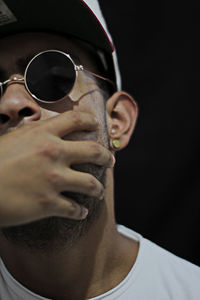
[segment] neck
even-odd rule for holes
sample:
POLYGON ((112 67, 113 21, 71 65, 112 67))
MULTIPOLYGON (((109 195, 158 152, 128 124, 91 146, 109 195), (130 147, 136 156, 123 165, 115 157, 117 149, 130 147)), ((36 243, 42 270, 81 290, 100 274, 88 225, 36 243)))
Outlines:
POLYGON ((44 297, 62 300, 75 300, 86 299, 94 297, 107 291, 117 285, 127 274, 131 268, 135 260, 137 253, 137 243, 122 236, 117 232, 114 218, 113 207, 111 211, 111 201, 108 197, 112 196, 112 190, 106 192, 106 204, 99 219, 89 230, 86 236, 77 241, 73 247, 63 250, 58 253, 53 252, 46 255, 29 252, 7 241, 1 233, 0 236, 0 255, 9 271, 19 282, 32 291, 44 297))

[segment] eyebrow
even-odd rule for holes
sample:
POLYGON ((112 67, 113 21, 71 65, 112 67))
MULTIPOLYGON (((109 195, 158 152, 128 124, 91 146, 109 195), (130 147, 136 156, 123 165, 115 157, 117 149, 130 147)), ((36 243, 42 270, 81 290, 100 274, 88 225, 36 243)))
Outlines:
POLYGON ((37 53, 38 52, 34 52, 34 53, 29 54, 20 58, 16 61, 16 65, 19 71, 24 74, 26 68, 28 64, 37 53))
POLYGON ((20 73, 20 74, 24 75, 25 69, 27 65, 30 61, 37 53, 36 52, 34 53, 30 53, 26 56, 20 58, 16 60, 16 61, 13 66, 12 66, 10 70, 6 70, 5 68, 0 67, 0 82, 8 79, 11 75, 12 74, 16 73, 20 73))

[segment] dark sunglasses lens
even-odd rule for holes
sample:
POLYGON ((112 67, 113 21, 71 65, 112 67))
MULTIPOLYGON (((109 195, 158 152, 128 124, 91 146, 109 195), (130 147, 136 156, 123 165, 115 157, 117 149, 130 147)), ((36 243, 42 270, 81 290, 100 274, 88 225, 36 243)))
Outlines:
POLYGON ((49 51, 40 54, 33 59, 28 68, 26 74, 26 80, 27 86, 30 92, 38 99, 49 102, 53 102, 61 99, 69 93, 73 87, 76 77, 76 73, 72 62, 65 54, 55 51, 49 51))

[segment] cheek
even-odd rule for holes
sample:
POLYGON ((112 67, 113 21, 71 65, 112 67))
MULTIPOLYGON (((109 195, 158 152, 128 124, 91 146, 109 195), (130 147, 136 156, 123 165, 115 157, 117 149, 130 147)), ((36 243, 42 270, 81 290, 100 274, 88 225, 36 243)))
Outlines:
POLYGON ((76 102, 74 102, 70 101, 73 103, 73 110, 76 111, 90 113, 95 116, 96 116, 100 123, 102 121, 104 114, 104 105, 102 97, 100 97, 100 91, 95 88, 86 94, 82 96, 80 100, 76 102))
POLYGON ((43 108, 41 108, 41 120, 45 120, 56 116, 60 114, 59 113, 55 111, 48 110, 43 108))
POLYGON ((96 116, 98 120, 100 125, 99 124, 98 138, 98 142, 100 143, 107 148, 109 147, 109 143, 108 128, 107 122, 106 111, 104 99, 97 99, 95 109, 95 116, 96 116))
POLYGON ((62 113, 66 111, 73 110, 74 104, 69 98, 67 95, 65 98, 60 101, 59 101, 55 103, 47 104, 49 103, 39 103, 40 107, 46 111, 56 113, 62 113))
POLYGON ((96 133, 96 141, 108 148, 108 143, 109 145, 108 138, 108 133, 106 115, 106 108, 105 101, 100 91, 96 89, 96 90, 86 97, 82 98, 83 99, 76 104, 78 105, 74 107, 74 110, 79 111, 90 113, 96 117, 99 122, 99 128, 96 133))
POLYGON ((82 97, 80 101, 76 102, 73 102, 67 97, 63 100, 54 104, 50 104, 40 103, 41 111, 41 119, 44 120, 49 118, 54 117, 66 111, 73 111, 89 113, 95 116, 98 120, 100 125, 99 126, 99 134, 101 135, 107 133, 106 111, 105 107, 105 103, 103 98, 99 90, 96 89, 87 95, 82 97))

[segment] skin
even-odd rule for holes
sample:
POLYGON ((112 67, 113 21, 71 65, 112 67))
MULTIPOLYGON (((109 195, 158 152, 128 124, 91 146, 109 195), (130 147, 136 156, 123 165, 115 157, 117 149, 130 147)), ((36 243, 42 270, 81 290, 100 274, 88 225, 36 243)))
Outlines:
MULTIPOLYGON (((114 157, 115 150, 112 145, 113 139, 118 139, 120 143, 120 150, 127 146, 135 125, 137 117, 137 105, 129 94, 122 91, 114 93, 106 102, 106 112, 102 94, 95 81, 85 73, 81 72, 74 88, 66 100, 53 104, 42 104, 33 99, 22 84, 10 84, 6 89, 0 101, 0 161, 1 165, 0 176, 0 255, 9 271, 19 282, 32 291, 44 297, 62 300, 75 300, 92 298, 105 292, 116 286, 125 278, 135 262, 138 250, 138 243, 123 236, 117 232, 114 213, 114 181, 113 177, 114 157), (42 250, 38 247, 37 235, 31 248, 7 238, 3 229, 17 227, 22 225, 34 227, 36 223, 39 227, 53 217, 62 224, 70 224, 72 229, 62 242, 59 225, 56 239, 53 235, 46 239, 42 250), (80 224, 84 229, 84 234, 76 234, 79 230, 76 224, 80 224), (71 192, 81 196, 71 197, 71 192), (97 213, 92 209, 95 204, 97 213), (60 193, 66 192, 65 197, 60 193)), ((56 35, 44 33, 27 33, 8 37, 1 39, 0 58, 0 66, 5 72, 3 80, 17 76, 22 77, 23 73, 17 66, 16 61, 26 55, 35 54, 48 49, 57 49, 78 56, 84 67, 98 74, 94 63, 90 57, 90 52, 81 42, 56 35)))

